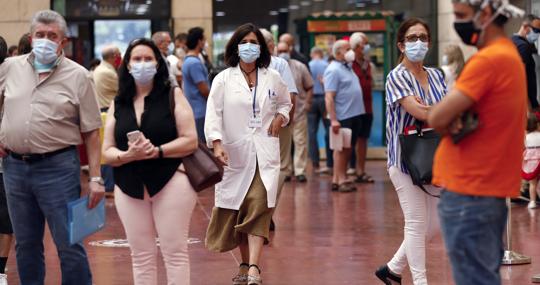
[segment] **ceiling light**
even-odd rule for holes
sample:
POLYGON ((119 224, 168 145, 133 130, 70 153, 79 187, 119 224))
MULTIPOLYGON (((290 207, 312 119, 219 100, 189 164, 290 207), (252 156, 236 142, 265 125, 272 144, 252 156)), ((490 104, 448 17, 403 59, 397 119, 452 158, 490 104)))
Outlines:
POLYGON ((309 1, 301 1, 300 4, 302 6, 310 6, 311 4, 311 2, 309 1))
POLYGON ((298 10, 299 8, 299 6, 297 5, 290 5, 289 8, 291 10, 298 10))
POLYGON ((281 13, 287 13, 288 12, 288 8, 280 8, 279 11, 281 13))
POLYGON ((276 16, 280 13, 277 11, 273 10, 269 12, 269 15, 274 16, 276 16))
POLYGON ((222 11, 217 11, 216 14, 217 17, 222 17, 226 15, 226 13, 222 11))

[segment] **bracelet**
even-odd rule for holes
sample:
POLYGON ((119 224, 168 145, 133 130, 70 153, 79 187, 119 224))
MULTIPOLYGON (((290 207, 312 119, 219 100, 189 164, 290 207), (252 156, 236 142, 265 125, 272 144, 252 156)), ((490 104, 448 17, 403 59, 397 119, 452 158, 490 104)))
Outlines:
POLYGON ((159 147, 158 145, 158 149, 159 157, 160 159, 165 157, 164 156, 163 150, 161 144, 159 147))

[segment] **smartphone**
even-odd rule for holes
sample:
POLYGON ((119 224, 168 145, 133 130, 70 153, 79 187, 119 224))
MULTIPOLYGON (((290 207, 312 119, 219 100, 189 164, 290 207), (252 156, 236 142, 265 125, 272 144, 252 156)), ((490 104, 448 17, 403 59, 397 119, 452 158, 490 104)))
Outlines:
POLYGON ((478 128, 480 123, 478 118, 478 114, 470 111, 466 111, 459 119, 461 120, 463 128, 456 134, 451 135, 452 140, 454 144, 458 143, 464 138, 468 135, 473 132, 478 128))
POLYGON ((128 133, 127 132, 127 137, 129 142, 133 143, 143 134, 138 130, 134 130, 136 131, 132 131, 128 133))

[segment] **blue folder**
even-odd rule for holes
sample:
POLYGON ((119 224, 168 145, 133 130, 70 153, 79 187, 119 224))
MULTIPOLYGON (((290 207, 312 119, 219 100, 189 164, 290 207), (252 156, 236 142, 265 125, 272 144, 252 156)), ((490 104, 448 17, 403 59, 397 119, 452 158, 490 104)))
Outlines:
POLYGON ((105 199, 103 198, 95 208, 91 209, 88 208, 88 196, 86 196, 70 202, 67 204, 68 210, 68 222, 70 243, 73 245, 80 242, 88 236, 102 229, 105 225, 106 218, 105 211, 105 199))

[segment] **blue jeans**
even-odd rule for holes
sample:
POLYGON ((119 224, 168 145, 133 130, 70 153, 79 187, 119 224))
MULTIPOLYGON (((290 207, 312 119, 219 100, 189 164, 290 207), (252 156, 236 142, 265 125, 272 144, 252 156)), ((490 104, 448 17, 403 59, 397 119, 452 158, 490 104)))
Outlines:
POLYGON ((317 134, 320 120, 322 119, 325 130, 325 136, 324 134, 326 153, 326 164, 328 168, 333 168, 333 153, 329 147, 329 131, 330 121, 324 117, 326 109, 324 95, 314 95, 313 97, 312 106, 307 115, 308 121, 308 148, 309 156, 314 166, 318 167, 320 162, 319 151, 319 147, 317 139, 317 134))
POLYGON ((198 138, 199 140, 203 142, 206 142, 204 131, 205 119, 205 117, 200 117, 202 118, 197 118, 196 117, 195 122, 198 138))
POLYGON ((101 165, 101 173, 104 180, 105 191, 108 192, 114 192, 114 185, 115 187, 114 178, 113 167, 109 165, 101 165))
POLYGON ((32 163, 28 163, 9 156, 4 160, 4 180, 9 210, 16 240, 16 257, 20 283, 24 285, 43 285, 45 276, 44 249, 43 241, 45 225, 47 223, 56 246, 61 266, 63 285, 92 285, 92 278, 85 250, 82 244, 69 245, 67 202, 80 198, 80 165, 77 151, 73 149, 32 163))
POLYGON ((463 195, 445 190, 441 195, 441 200, 439 204, 439 214, 446 247, 452 266, 454 280, 457 285, 494 285, 501 284, 499 271, 503 255, 503 235, 506 223, 507 213, 507 207, 504 199, 500 198, 463 195))

